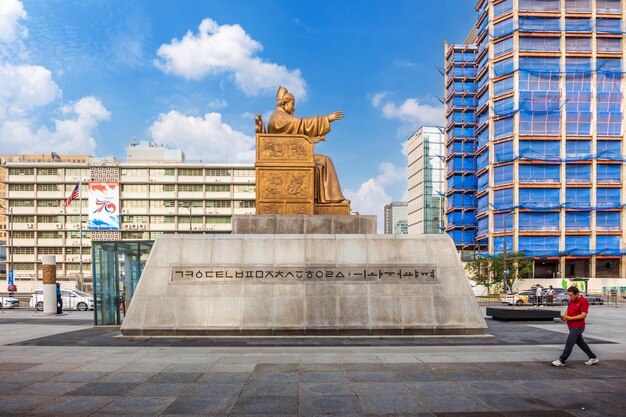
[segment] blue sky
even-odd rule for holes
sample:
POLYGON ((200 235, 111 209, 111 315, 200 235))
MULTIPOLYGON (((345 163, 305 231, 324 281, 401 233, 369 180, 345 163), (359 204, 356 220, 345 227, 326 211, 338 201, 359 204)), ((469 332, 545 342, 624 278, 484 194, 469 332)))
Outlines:
POLYGON ((189 159, 241 161, 251 157, 254 114, 261 112, 266 118, 274 108, 275 91, 280 83, 297 93, 297 115, 310 116, 342 110, 347 117, 333 124, 327 142, 318 146, 316 151, 333 157, 343 188, 361 213, 379 213, 384 203, 406 197, 406 157, 402 152, 402 144, 421 124, 441 124, 443 81, 437 69, 442 67, 444 40, 463 42, 475 19, 472 0, 358 1, 285 1, 45 0, 0 0, 0 77, 7 81, 0 86, 0 152, 87 153, 97 156, 115 155, 123 160, 130 138, 149 139, 183 148, 189 159))

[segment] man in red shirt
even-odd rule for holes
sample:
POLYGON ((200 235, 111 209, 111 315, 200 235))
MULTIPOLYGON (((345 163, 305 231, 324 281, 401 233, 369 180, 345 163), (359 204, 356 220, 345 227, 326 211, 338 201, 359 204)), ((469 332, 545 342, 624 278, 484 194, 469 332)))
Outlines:
POLYGON ((585 365, 591 365, 596 364, 600 361, 591 350, 585 341, 582 334, 585 329, 585 319, 587 316, 589 308, 589 302, 579 292, 579 288, 572 286, 566 290, 570 299, 568 306, 566 315, 561 316, 561 321, 567 322, 569 333, 564 350, 559 359, 552 362, 552 366, 562 367, 572 352, 574 345, 578 345, 588 356, 589 360, 585 362, 585 365))

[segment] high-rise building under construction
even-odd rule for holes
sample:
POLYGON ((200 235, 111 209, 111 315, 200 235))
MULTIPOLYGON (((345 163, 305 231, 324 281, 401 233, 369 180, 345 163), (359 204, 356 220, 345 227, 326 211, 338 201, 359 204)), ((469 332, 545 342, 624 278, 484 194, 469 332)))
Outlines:
POLYGON ((464 44, 445 44, 446 158, 446 229, 466 259, 479 254, 493 255, 504 251, 521 252, 535 260, 534 278, 608 277, 626 277, 626 228, 623 210, 625 192, 623 179, 624 149, 625 28, 626 0, 477 0, 478 20, 464 44))

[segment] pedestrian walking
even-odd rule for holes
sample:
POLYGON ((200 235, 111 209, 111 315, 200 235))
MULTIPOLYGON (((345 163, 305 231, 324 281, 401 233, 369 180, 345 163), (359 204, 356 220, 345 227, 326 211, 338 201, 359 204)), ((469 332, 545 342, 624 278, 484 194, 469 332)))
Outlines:
POLYGON ((554 303, 554 299, 555 291, 552 285, 550 285, 546 295, 546 304, 551 305, 554 303))
POLYGON ((583 333, 585 329, 585 319, 587 316, 589 308, 589 303, 587 299, 581 295, 577 287, 572 286, 567 289, 567 293, 570 299, 566 314, 561 316, 561 320, 567 323, 569 330, 569 334, 567 338, 564 350, 560 358, 552 362, 552 366, 563 367, 572 352, 574 345, 578 345, 589 358, 584 365, 592 365, 597 364, 599 360, 584 340, 583 333))
POLYGON ((60 283, 56 283, 56 290, 57 310, 57 314, 62 314, 63 310, 63 304, 62 295, 60 287, 60 283))
POLYGON ((543 294, 543 290, 539 283, 536 286, 536 305, 538 308, 541 303, 542 298, 543 294))

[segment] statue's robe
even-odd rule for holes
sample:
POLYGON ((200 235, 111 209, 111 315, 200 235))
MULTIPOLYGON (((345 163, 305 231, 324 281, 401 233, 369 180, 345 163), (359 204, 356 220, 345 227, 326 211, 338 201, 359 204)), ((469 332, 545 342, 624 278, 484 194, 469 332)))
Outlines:
MULTIPOLYGON (((283 108, 278 108, 271 116, 268 125, 268 133, 273 134, 299 134, 311 137, 321 137, 330 132, 330 122, 327 116, 317 116, 306 118, 298 118, 288 113, 283 108)), ((314 154, 315 170, 315 197, 316 203, 340 203, 346 201, 342 193, 335 168, 331 159, 324 155, 314 154)))

